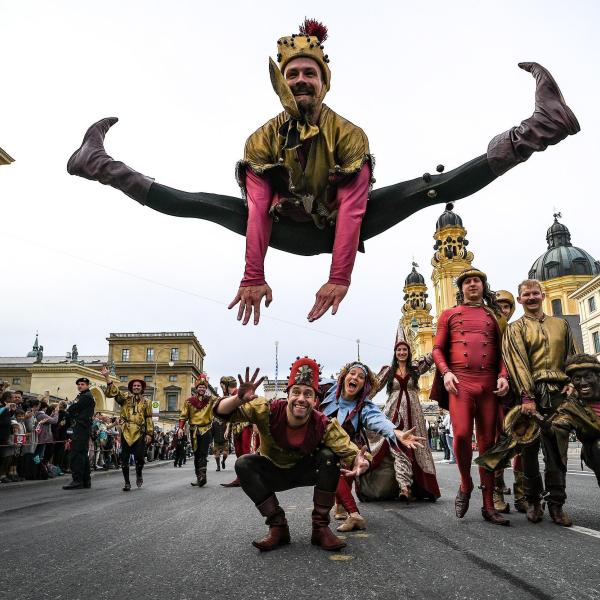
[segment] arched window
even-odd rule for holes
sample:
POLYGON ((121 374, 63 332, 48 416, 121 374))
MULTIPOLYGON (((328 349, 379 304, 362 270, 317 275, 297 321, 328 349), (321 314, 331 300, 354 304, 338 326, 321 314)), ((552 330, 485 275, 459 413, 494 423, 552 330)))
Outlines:
POLYGON ((552 309, 552 314, 555 316, 562 316, 563 314, 563 310, 562 303, 560 299, 555 299, 551 301, 552 309))

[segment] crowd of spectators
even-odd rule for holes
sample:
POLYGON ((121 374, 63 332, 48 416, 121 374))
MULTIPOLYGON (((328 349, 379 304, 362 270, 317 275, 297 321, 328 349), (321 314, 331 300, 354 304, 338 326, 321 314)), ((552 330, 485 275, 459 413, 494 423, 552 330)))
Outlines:
MULTIPOLYGON (((70 446, 72 430, 67 414, 68 401, 63 400, 53 401, 49 393, 37 397, 6 389, 6 384, 0 383, 0 483, 53 478, 70 472, 70 446)), ((120 431, 118 418, 98 412, 94 415, 89 450, 92 470, 120 468, 120 431)), ((147 462, 175 459, 175 430, 167 432, 155 428, 152 441, 147 447, 147 462)))

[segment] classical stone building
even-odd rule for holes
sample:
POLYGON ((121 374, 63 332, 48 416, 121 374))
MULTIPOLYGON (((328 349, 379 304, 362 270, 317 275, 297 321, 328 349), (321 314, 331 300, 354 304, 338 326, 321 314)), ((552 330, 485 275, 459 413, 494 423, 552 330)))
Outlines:
POLYGON ((72 400, 77 396, 76 379, 80 377, 87 377, 91 383, 91 389, 95 399, 97 410, 101 411, 112 412, 114 408, 113 400, 105 398, 104 389, 104 381, 99 372, 108 357, 95 355, 78 355, 75 345, 71 352, 66 352, 61 356, 44 356, 37 334, 32 349, 23 357, 0 357, 0 379, 8 382, 10 389, 22 391, 26 394, 41 395, 47 392, 55 399, 63 399, 72 400))
MULTIPOLYGON (((146 397, 160 401, 160 419, 177 420, 183 401, 190 396, 196 378, 203 372, 204 350, 193 332, 169 332, 147 333, 111 333, 107 339, 109 343, 108 362, 114 369, 116 380, 124 390, 129 380, 135 378, 146 381, 146 397)), ((211 386, 216 394, 218 386, 218 381, 211 386)))
POLYGON ((580 319, 580 325, 582 336, 582 346, 584 352, 595 356, 600 359, 600 274, 583 285, 574 292, 570 294, 569 299, 578 302, 578 312, 580 319))

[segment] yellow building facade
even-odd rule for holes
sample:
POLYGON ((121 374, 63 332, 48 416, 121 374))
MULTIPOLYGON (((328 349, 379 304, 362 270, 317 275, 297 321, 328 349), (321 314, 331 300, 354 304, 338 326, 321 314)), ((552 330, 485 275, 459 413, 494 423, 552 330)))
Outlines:
POLYGON ((464 227, 461 217, 453 212, 453 204, 448 204, 445 211, 438 219, 436 224, 434 254, 431 263, 433 270, 431 278, 433 283, 436 308, 436 320, 445 309, 456 306, 456 279, 461 272, 471 266, 474 256, 467 248, 469 242, 466 238, 467 231, 464 227))
POLYGON ((182 404, 191 394, 195 381, 203 371, 205 351, 193 332, 139 333, 111 333, 107 339, 109 344, 108 362, 114 374, 115 382, 123 389, 127 389, 127 383, 132 379, 140 379, 146 382, 146 397, 160 401, 160 419, 177 420, 182 404))

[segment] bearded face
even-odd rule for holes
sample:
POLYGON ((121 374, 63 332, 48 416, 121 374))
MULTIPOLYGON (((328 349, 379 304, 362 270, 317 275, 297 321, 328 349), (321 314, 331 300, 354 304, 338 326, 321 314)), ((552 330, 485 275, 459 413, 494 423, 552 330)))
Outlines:
POLYGON ((323 85, 322 73, 318 64, 310 58, 301 57, 291 60, 285 68, 284 76, 294 96, 297 105, 302 115, 309 119, 315 114, 319 106, 323 85))

